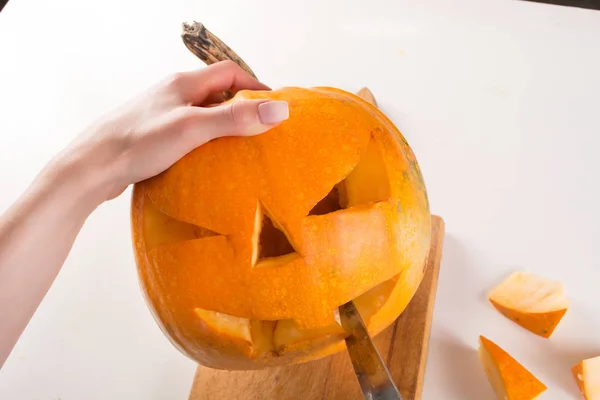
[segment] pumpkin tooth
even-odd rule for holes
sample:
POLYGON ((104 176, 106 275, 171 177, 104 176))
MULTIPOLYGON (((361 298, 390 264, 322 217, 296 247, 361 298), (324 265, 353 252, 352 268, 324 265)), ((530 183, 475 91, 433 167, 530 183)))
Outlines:
POLYGON ((214 331, 218 334, 228 336, 235 339, 240 339, 252 344, 251 326, 250 319, 232 316, 230 315, 214 311, 207 310, 200 308, 196 308, 194 311, 199 318, 206 324, 208 328, 214 331))
POLYGON ((277 353, 281 355, 292 352, 301 351, 304 349, 314 346, 316 342, 325 342, 329 341, 334 342, 344 338, 346 334, 342 327, 336 322, 322 327, 310 329, 304 329, 293 319, 279 320, 274 330, 273 342, 277 353))
POLYGON ((273 321, 251 320, 250 324, 251 330, 252 344, 253 352, 257 355, 274 352, 275 348, 273 341, 274 332, 278 321, 273 321))

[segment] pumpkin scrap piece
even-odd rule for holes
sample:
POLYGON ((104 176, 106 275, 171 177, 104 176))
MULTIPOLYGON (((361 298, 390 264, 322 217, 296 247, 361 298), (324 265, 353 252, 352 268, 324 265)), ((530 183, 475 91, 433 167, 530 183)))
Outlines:
POLYGON ((572 368, 572 372, 574 377, 585 400, 600 400, 600 356, 584 359, 572 368))
POLYGON ((562 283, 543 277, 525 272, 515 272, 489 293, 489 300, 496 309, 506 317, 535 334, 548 339, 556 328, 569 307, 569 299, 564 295, 562 283))
POLYGON ((496 344, 483 336, 480 336, 479 356, 489 381, 495 392, 498 400, 534 400, 543 392, 547 389, 546 385, 539 381, 535 376, 516 360, 496 344))

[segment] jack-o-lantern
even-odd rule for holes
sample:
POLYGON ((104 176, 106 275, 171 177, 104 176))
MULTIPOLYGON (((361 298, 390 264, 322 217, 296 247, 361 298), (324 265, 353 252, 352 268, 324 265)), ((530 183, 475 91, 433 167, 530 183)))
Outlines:
POLYGON ((229 369, 251 369, 308 361, 343 350, 345 333, 335 316, 338 307, 352 299, 372 335, 379 333, 401 314, 419 286, 430 244, 430 216, 426 191, 419 167, 409 146, 393 123, 376 107, 357 96, 338 89, 324 88, 286 88, 270 91, 240 91, 231 101, 250 99, 287 100, 291 118, 266 133, 251 137, 229 137, 216 139, 192 151, 165 172, 134 186, 132 205, 132 231, 140 281, 148 304, 163 331, 178 349, 197 362, 210 367, 229 369))

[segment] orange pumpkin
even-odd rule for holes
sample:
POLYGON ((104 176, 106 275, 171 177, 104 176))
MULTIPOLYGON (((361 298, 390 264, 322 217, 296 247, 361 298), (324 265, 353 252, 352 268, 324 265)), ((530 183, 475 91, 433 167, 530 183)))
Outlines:
MULTIPOLYGON (((345 331, 340 327, 337 308, 352 299, 372 335, 379 333, 400 315, 420 285, 429 248, 431 224, 427 194, 421 173, 410 147, 393 123, 375 107, 373 98, 361 93, 366 100, 336 88, 308 88, 288 88, 272 91, 240 91, 231 101, 254 99, 287 100, 291 118, 269 131, 255 137, 231 137, 216 139, 192 151, 165 172, 134 186, 131 215, 135 255, 141 285, 149 306, 164 333, 179 350, 197 362, 210 367, 226 369, 253 369, 303 362, 344 350, 345 331)), ((183 38, 187 48, 208 64, 225 59, 233 59, 247 72, 254 75, 242 59, 201 24, 183 24, 183 38)))
POLYGON ((426 188, 413 152, 394 124, 374 106, 355 95, 333 88, 286 88, 272 91, 240 91, 231 101, 250 99, 287 100, 291 118, 270 131, 254 137, 230 137, 217 139, 192 151, 165 172, 134 186, 131 211, 134 248, 141 285, 149 306, 162 329, 176 347, 197 362, 210 367, 228 369, 253 369, 313 360, 343 350, 345 333, 336 319, 337 307, 353 299, 372 335, 379 333, 401 314, 419 286, 430 243, 430 216, 426 188))

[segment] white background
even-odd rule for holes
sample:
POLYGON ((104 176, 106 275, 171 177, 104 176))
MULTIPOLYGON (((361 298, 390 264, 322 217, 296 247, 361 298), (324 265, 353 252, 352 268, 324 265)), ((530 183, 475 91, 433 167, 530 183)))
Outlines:
MULTIPOLYGON (((7 208, 26 187, 43 164, 93 119, 171 72, 204 66, 181 44, 180 22, 198 19, 235 49, 268 85, 330 85, 354 91, 366 84, 412 145, 424 172, 433 212, 445 218, 447 230, 423 400, 488 400, 494 397, 475 353, 479 333, 502 345, 550 387, 541 399, 580 399, 569 369, 582 358, 600 355, 600 227, 599 150, 600 114, 600 12, 514 1, 322 1, 84 0, 12 0, 0 14, 0 210, 7 208), (563 281, 573 304, 551 340, 540 339, 498 315, 485 300, 485 292, 515 269, 526 269, 563 281)), ((64 268, 0 374, 0 398, 26 400, 187 399, 195 365, 172 347, 154 323, 139 291, 129 236, 129 192, 93 213, 83 229, 64 268)))

